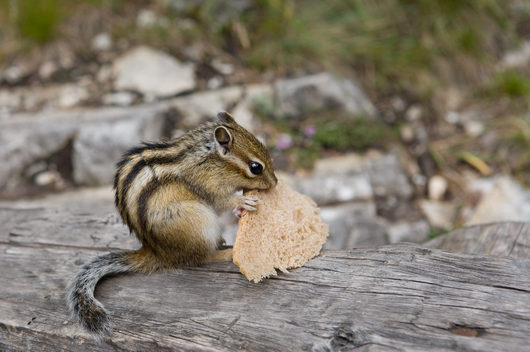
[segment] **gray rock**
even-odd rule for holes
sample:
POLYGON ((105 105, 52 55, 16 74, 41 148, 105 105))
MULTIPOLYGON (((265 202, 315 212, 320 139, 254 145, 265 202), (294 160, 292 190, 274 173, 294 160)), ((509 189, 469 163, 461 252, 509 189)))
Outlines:
POLYGON ((134 113, 125 115, 120 114, 114 117, 92 123, 86 123, 77 132, 73 145, 73 156, 74 180, 76 184, 91 185, 102 185, 112 183, 115 171, 115 165, 125 151, 136 145, 141 141, 156 141, 160 139, 164 123, 163 114, 153 114, 152 109, 145 108, 135 109, 134 113))
POLYGON ((257 125, 257 121, 251 108, 247 102, 242 101, 233 108, 231 112, 234 117, 239 124, 249 131, 253 133, 256 131, 257 125))
POLYGON ((223 84, 223 81, 221 77, 216 76, 209 79, 206 84, 207 88, 212 90, 220 88, 223 84))
POLYGON ((127 106, 131 105, 134 101, 136 97, 133 93, 129 92, 121 91, 123 92, 109 93, 107 94, 102 97, 102 100, 105 105, 122 106, 127 106))
POLYGON ((422 212, 425 216, 432 227, 446 229, 452 229, 457 210, 456 204, 449 202, 445 202, 430 200, 422 200, 419 202, 419 206, 422 212))
POLYGON ((387 230, 388 238, 390 243, 405 242, 421 243, 427 240, 429 236, 430 226, 426 221, 420 220, 413 222, 402 222, 392 223, 388 224, 387 230))
MULTIPOLYGON (((0 102, 6 101, 15 104, 7 107, 6 116, 0 119, 0 161, 3 165, 0 169, 0 192, 12 191, 24 185, 31 177, 25 174, 24 170, 34 164, 47 159, 50 155, 63 149, 67 145, 73 145, 72 158, 74 183, 90 185, 111 183, 115 165, 123 152, 142 141, 157 141, 163 136, 171 135, 171 131, 162 131, 164 119, 178 119, 178 126, 186 130, 195 126, 205 120, 212 120, 218 111, 226 110, 239 102, 244 91, 239 87, 233 87, 176 98, 166 101, 126 108, 113 108, 93 109, 69 112, 53 110, 54 105, 58 105, 57 98, 62 91, 70 92, 70 86, 52 86, 47 90, 23 91, 0 91, 0 102), (31 108, 46 107, 50 109, 36 114, 22 114, 12 115, 12 111, 22 109, 19 104, 29 104, 31 108), (172 111, 171 116, 167 116, 167 111, 172 111), (49 106, 43 105, 45 100, 49 106)), ((134 96, 127 92, 120 92, 105 96, 106 103, 121 104, 128 104, 134 96)), ((61 103, 65 106, 70 106, 79 100, 68 98, 61 103)))
POLYGON ((40 66, 38 71, 39 77, 42 80, 48 80, 52 75, 58 71, 58 67, 56 63, 53 61, 44 61, 40 66))
POLYGON ((327 109, 333 109, 343 111, 351 115, 364 115, 373 118, 376 114, 376 109, 357 84, 350 80, 336 77, 329 73, 325 72, 323 73, 291 79, 283 79, 276 82, 274 86, 276 91, 276 96, 281 114, 292 116, 296 116, 307 111, 317 111, 327 109))
POLYGON ((227 62, 223 62, 223 61, 217 58, 213 58, 211 62, 212 67, 220 73, 220 74, 225 75, 229 75, 233 74, 235 69, 233 64, 227 62))
POLYGON ((321 219, 329 225, 329 236, 325 246, 326 249, 344 249, 364 247, 372 247, 385 244, 405 241, 410 242, 420 243, 427 240, 430 228, 427 222, 423 220, 408 222, 403 221, 392 223, 376 215, 376 204, 371 201, 365 201, 342 204, 335 206, 326 206, 321 208, 321 219))
POLYGON ((388 242, 386 228, 386 222, 383 218, 372 218, 374 219, 359 218, 354 224, 349 237, 343 247, 344 249, 359 248, 372 248, 387 244, 388 242))
POLYGON ((501 69, 522 68, 526 66, 530 61, 530 40, 523 42, 519 49, 507 52, 503 57, 499 65, 501 69))
MULTIPOLYGON (((21 104, 16 111, 36 111, 42 109, 59 108, 59 99, 65 95, 68 95, 66 85, 45 85, 47 86, 26 87, 16 90, 21 97, 21 104)), ((68 103, 68 98, 62 101, 68 103)))
POLYGON ((448 181, 443 177, 439 175, 434 175, 429 179, 428 184, 428 195, 429 199, 439 201, 437 200, 441 200, 444 196, 448 188, 448 181))
POLYGON ((370 163, 370 160, 381 158, 383 154, 376 152, 369 152, 363 155, 356 153, 351 153, 340 156, 321 159, 317 160, 314 166, 313 173, 316 175, 325 175, 331 173, 337 173, 341 174, 350 173, 360 173, 367 169, 366 165, 370 163))
POLYGON ((460 116, 458 112, 453 110, 449 110, 445 116, 445 121, 451 124, 455 124, 459 123, 460 119, 460 116))
POLYGON ((390 98, 390 104, 394 110, 398 112, 402 112, 405 110, 406 106, 406 102, 401 97, 397 96, 390 98))
POLYGON ((421 120, 423 113, 423 111, 421 107, 417 105, 411 105, 407 110, 405 114, 405 118, 410 122, 421 120))
POLYGON ((387 154, 380 157, 369 159, 366 165, 366 170, 376 196, 384 197, 395 196, 401 199, 410 199, 413 195, 414 191, 409 181, 407 176, 401 167, 398 160, 394 154, 387 154))
MULTIPOLYGON (((215 117, 216 113, 220 111, 226 111, 229 107, 233 106, 239 102, 243 94, 243 89, 237 86, 233 86, 217 90, 200 92, 190 95, 176 98, 168 101, 168 105, 178 110, 183 118, 179 127, 186 129, 194 127, 205 120, 210 120, 215 117)), ((234 116, 238 121, 238 116, 234 116)))
POLYGON ((19 87, 8 89, 0 89, 0 109, 3 109, 8 114, 33 111, 44 109, 65 108, 69 108, 81 102, 90 96, 86 87, 80 84, 70 84, 60 85, 54 84, 52 85, 46 85, 42 86, 38 85, 26 87, 19 87))
POLYGON ((485 130, 484 122, 479 121, 470 120, 464 123, 464 128, 467 134, 471 137, 477 137, 481 135, 485 130))
POLYGON ((49 52, 50 58, 51 59, 55 60, 58 64, 61 70, 68 70, 72 68, 75 64, 78 56, 70 44, 65 41, 60 41, 55 43, 49 52))
POLYGON ((5 69, 2 75, 3 80, 10 84, 17 84, 23 79, 27 77, 37 70, 37 62, 32 58, 27 59, 18 60, 13 64, 5 69))
POLYGON ((151 27, 157 24, 157 19, 158 21, 157 15, 153 10, 147 9, 143 9, 139 11, 137 16, 136 23, 138 27, 151 27))
POLYGON ((88 90, 84 86, 77 84, 67 84, 61 88, 60 94, 58 98, 57 105, 61 108, 69 108, 78 105, 89 97, 88 90))
POLYGON ((372 199, 373 193, 369 178, 363 174, 330 174, 317 177, 299 178, 293 186, 298 192, 309 195, 317 204, 322 205, 331 204, 341 202, 346 202, 372 199))
POLYGON ((335 206, 325 207, 321 208, 320 218, 329 225, 329 236, 324 246, 327 249, 340 249, 360 247, 371 247, 386 243, 386 234, 384 224, 384 220, 376 218, 375 204, 372 202, 356 202, 335 206))
POLYGON ((482 196, 478 204, 464 223, 468 225, 502 221, 530 221, 530 191, 524 188, 519 183, 509 176, 499 176, 471 181, 469 185, 469 190, 481 192, 482 196))
POLYGON ((256 129, 256 121, 255 117, 251 107, 248 103, 246 99, 236 105, 231 112, 234 117, 239 124, 249 131, 254 132, 256 129))
MULTIPOLYGON (((28 79, 38 72, 42 63, 50 60, 49 50, 43 49, 36 55, 25 55, 18 57, 8 66, 2 71, 0 71, 0 81, 4 81, 10 84, 16 84, 25 83, 24 80, 28 79)), ((56 53, 60 51, 59 55, 63 53, 63 45, 53 45, 52 53, 56 53)))
POLYGON ((12 89, 0 89, 0 106, 5 112, 7 114, 13 111, 20 109, 22 102, 22 95, 17 92, 16 90, 12 89))
POLYGON ((131 108, 112 108, 67 112, 63 111, 46 111, 36 114, 17 114, 4 121, 0 121, 0 164, 0 192, 11 192, 24 185, 30 175, 25 175, 25 169, 46 159, 51 155, 63 149, 73 141, 72 161, 74 169, 74 178, 77 183, 90 185, 95 184, 110 184, 112 180, 115 164, 125 150, 137 144, 142 140, 159 140, 162 134, 163 114, 168 108, 164 103, 155 105, 131 108))
POLYGON ((463 127, 467 135, 471 137, 477 137, 484 133, 485 129, 485 121, 489 120, 493 117, 489 111, 485 110, 479 110, 475 108, 471 108, 466 110, 460 111, 450 111, 446 114, 445 119, 448 122, 452 124, 458 125, 463 127))
POLYGON ((38 186, 43 187, 48 186, 52 186, 52 185, 57 189, 62 188, 64 185, 64 181, 61 176, 57 171, 45 171, 40 173, 39 173, 35 176, 34 183, 38 186))
POLYGON ((331 173, 342 174, 360 174, 368 178, 373 190, 374 195, 381 197, 388 197, 393 196, 402 199, 409 199, 413 194, 413 189, 408 179, 397 158, 394 154, 384 154, 375 151, 371 151, 363 155, 352 153, 343 156, 324 159, 317 161, 314 168, 314 177, 321 177, 331 173))
POLYGON ((96 75, 96 80, 100 83, 105 84, 111 80, 113 75, 113 70, 112 65, 108 64, 106 65, 102 65, 96 75))
POLYGON ((413 141, 415 137, 415 132, 413 128, 410 124, 404 124, 400 129, 400 136, 402 140, 406 143, 409 143, 413 141))
POLYGON ((73 137, 76 131, 74 124, 67 121, 60 123, 54 123, 50 121, 51 115, 40 114, 36 117, 29 117, 26 115, 18 115, 14 118, 0 123, 0 156, 0 162, 2 166, 0 169, 0 191, 4 191, 10 192, 14 191, 24 183, 24 173, 25 169, 39 161, 47 158, 48 156, 64 147, 73 137))
POLYGON ((111 36, 107 33, 103 32, 98 34, 92 39, 92 48, 97 51, 106 51, 111 49, 112 47, 112 40, 111 36))
POLYGON ((256 85, 251 85, 244 88, 243 97, 233 109, 232 112, 237 121, 248 130, 252 132, 256 130, 259 124, 259 120, 256 117, 254 112, 256 103, 263 100, 267 100, 272 101, 273 90, 271 85, 265 84, 258 84, 256 85))
POLYGON ((195 82, 193 65, 182 63, 173 57, 163 52, 142 46, 131 50, 120 57, 113 63, 113 73, 115 77, 114 86, 116 90, 134 90, 148 96, 165 97, 173 95, 195 88, 195 82))
POLYGON ((24 170, 24 176, 28 178, 35 179, 38 174, 42 173, 47 171, 48 167, 48 166, 45 161, 38 161, 40 162, 36 162, 29 166, 24 170))
POLYGON ((24 72, 23 71, 21 67, 16 65, 15 65, 8 67, 3 73, 3 79, 9 83, 16 83, 22 76, 24 72))
POLYGON ((370 152, 364 155, 352 153, 343 156, 323 159, 316 162, 313 173, 307 176, 301 176, 291 180, 289 184, 298 191, 311 197, 317 204, 322 205, 364 200, 370 200, 376 197, 393 199, 397 202, 410 199, 413 194, 413 188, 394 154, 382 154, 378 152, 370 152))

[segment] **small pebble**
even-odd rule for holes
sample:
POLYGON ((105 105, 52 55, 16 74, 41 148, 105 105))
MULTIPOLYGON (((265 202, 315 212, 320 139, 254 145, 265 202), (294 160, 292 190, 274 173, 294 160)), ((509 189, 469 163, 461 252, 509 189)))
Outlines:
POLYGON ((428 188, 428 195, 429 199, 434 200, 441 200, 446 192, 448 187, 448 181, 443 177, 438 175, 434 175, 429 179, 428 188))

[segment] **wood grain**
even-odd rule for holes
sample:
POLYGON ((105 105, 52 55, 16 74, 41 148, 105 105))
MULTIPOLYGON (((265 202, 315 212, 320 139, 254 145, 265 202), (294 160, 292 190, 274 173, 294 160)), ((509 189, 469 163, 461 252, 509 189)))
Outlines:
MULTIPOLYGON (((343 351, 350 350, 373 351, 525 351, 530 343, 530 260, 523 255, 515 255, 513 250, 497 255, 451 253, 409 244, 402 244, 369 249, 325 252, 301 268, 257 284, 248 282, 231 262, 219 262, 200 267, 150 275, 131 274, 104 279, 96 289, 96 295, 108 310, 115 327, 113 336, 99 344, 68 319, 64 299, 64 288, 83 263, 113 247, 119 247, 121 239, 126 239, 124 247, 134 246, 123 226, 109 220, 98 210, 93 211, 99 215, 50 207, 27 209, 0 209, 0 351, 133 351, 144 350, 169 351, 180 350, 203 351, 343 351), (98 241, 89 237, 98 232, 98 241)), ((505 233, 523 248, 529 240, 528 224, 507 224, 471 228, 474 237, 484 233, 505 233)))
POLYGON ((518 222, 503 222, 486 225, 481 225, 466 227, 443 236, 439 236, 423 245, 430 248, 435 248, 455 253, 480 254, 486 254, 498 256, 530 259, 530 223, 518 222))

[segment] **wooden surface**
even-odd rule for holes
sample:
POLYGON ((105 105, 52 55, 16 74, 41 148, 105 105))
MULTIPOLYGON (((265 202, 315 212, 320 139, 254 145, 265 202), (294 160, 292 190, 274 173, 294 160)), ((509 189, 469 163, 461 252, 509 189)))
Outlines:
MULTIPOLYGON (((129 248, 137 246, 113 214, 109 215, 110 205, 98 206, 98 200, 82 206, 74 203, 67 208, 61 205, 10 207, 0 203, 0 351, 93 351, 150 350, 157 351, 192 350, 227 351, 344 351, 349 350, 372 351, 455 351, 528 351, 530 344, 530 263, 528 251, 493 253, 498 255, 449 253, 445 251, 406 244, 359 250, 326 252, 304 267, 257 284, 248 282, 231 262, 209 264, 202 267, 146 276, 138 274, 114 277, 103 280, 95 293, 109 312, 116 328, 112 337, 99 344, 68 319, 64 301, 65 286, 82 264, 111 248, 129 248)), ((493 232, 517 239, 514 243, 529 244, 530 233, 528 224, 506 224, 470 228, 475 237, 493 232)))
POLYGON ((484 226, 477 225, 464 228, 453 232, 447 235, 438 237, 424 244, 425 247, 440 249, 454 253, 481 254, 486 254, 504 257, 525 258, 530 258, 530 223, 514 222, 504 222, 502 223, 495 223, 484 226))

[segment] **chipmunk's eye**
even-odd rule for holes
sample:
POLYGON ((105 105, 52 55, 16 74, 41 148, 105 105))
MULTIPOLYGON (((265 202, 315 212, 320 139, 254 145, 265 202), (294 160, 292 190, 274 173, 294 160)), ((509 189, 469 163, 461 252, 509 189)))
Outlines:
POLYGON ((259 175, 261 174, 263 170, 263 166, 260 163, 252 161, 249 164, 250 171, 255 175, 259 175))

